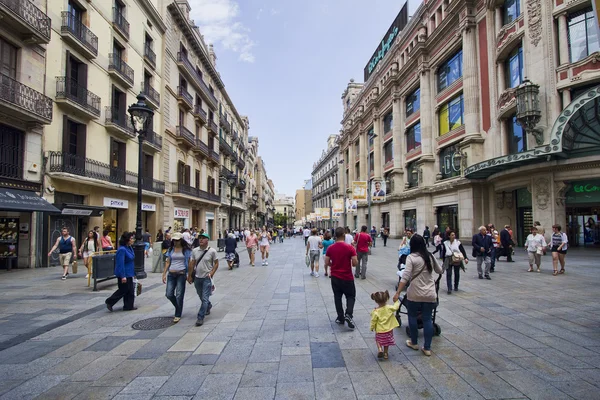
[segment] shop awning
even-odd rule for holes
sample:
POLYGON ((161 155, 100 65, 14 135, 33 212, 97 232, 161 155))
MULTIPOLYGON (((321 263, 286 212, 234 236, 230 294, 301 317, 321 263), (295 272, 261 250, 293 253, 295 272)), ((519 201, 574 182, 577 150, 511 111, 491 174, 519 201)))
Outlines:
POLYGON ((68 203, 64 203, 61 205, 59 205, 61 214, 66 215, 85 216, 89 216, 93 217, 102 216, 105 210, 105 207, 84 205, 80 204, 68 203))
POLYGON ((27 212, 37 211, 46 212, 60 213, 60 210, 35 193, 36 192, 7 188, 0 188, 0 210, 20 211, 27 212))

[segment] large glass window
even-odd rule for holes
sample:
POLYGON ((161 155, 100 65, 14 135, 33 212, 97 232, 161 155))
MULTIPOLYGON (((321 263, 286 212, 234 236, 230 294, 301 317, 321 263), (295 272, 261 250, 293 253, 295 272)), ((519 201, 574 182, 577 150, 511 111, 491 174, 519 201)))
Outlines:
POLYGON ((514 154, 523 152, 527 150, 526 136, 522 128, 516 121, 516 116, 513 117, 507 121, 508 126, 509 152, 510 154, 514 154))
POLYGON ((455 146, 450 146, 445 148, 440 151, 439 159, 440 165, 440 171, 443 179, 460 176, 461 172, 461 160, 459 155, 457 158, 458 150, 455 146))
POLYGON ((592 7, 590 7, 576 13, 570 14, 568 18, 568 31, 570 58, 571 62, 576 62, 599 50, 600 46, 598 41, 597 30, 595 25, 592 7))
POLYGON ((463 123, 464 104, 463 99, 463 95, 461 94, 443 105, 442 106, 439 111, 439 126, 440 136, 445 134, 454 129, 460 127, 463 123))
POLYGON ((420 88, 418 88, 413 92, 407 96, 406 101, 406 115, 407 117, 416 112, 420 110, 420 88))
POLYGON ((9 77, 16 80, 17 54, 17 48, 11 44, 0 38, 0 73, 9 77))
POLYGON ((373 126, 368 130, 367 134, 368 140, 368 147, 370 151, 373 148, 374 144, 374 128, 373 126))
POLYGON ((506 67, 507 87, 514 88, 518 86, 522 83, 523 79, 523 54, 522 47, 517 47, 509 56, 506 62, 506 67))
POLYGON ((506 0, 503 7, 503 22, 505 25, 510 23, 514 21, 520 14, 520 0, 506 0))
POLYGON ((391 140, 385 144, 384 147, 384 164, 386 164, 389 162, 393 161, 393 141, 391 140))
POLYGON ((409 188, 416 187, 418 186, 418 172, 416 167, 414 163, 410 163, 406 165, 406 172, 405 174, 409 188))
POLYGON ((417 123, 409 128, 406 135, 407 151, 411 151, 421 146, 421 134, 420 123, 417 123))
POLYGON ((374 172, 374 156, 370 156, 372 157, 369 157, 369 178, 374 172))
POLYGON ((392 130, 393 128, 393 115, 391 111, 389 113, 385 115, 383 120, 384 126, 384 134, 386 134, 392 130))
POLYGON ((360 144, 358 140, 355 143, 355 156, 359 156, 360 152, 360 144))
POLYGON ((438 74, 438 92, 442 91, 462 76, 462 50, 455 55, 450 59, 440 66, 438 74))

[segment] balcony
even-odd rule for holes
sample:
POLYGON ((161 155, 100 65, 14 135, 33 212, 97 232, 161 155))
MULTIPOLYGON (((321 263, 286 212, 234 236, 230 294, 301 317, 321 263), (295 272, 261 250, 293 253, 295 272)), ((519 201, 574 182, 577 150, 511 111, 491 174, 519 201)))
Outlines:
POLYGON ((52 119, 52 99, 17 81, 6 75, 0 73, 0 109, 6 114, 17 118, 24 121, 43 124, 49 124, 52 119))
POLYGON ((158 135, 157 132, 152 131, 147 132, 144 140, 143 145, 146 150, 150 152, 160 152, 162 149, 162 143, 163 141, 162 136, 158 135))
POLYGON ((197 198, 217 203, 220 201, 219 196, 202 190, 182 183, 176 182, 178 183, 173 183, 172 190, 173 194, 180 194, 197 198))
POLYGON ((187 90, 186 88, 182 86, 178 86, 178 95, 177 99, 179 104, 185 107, 189 110, 193 108, 193 99, 191 95, 187 90))
MULTIPOLYGON (((110 166, 109 164, 72 154, 68 154, 59 152, 50 152, 48 160, 49 164, 48 171, 51 175, 59 173, 71 174, 96 180, 99 186, 105 186, 107 182, 119 185, 124 185, 133 189, 137 189, 138 185, 138 175, 132 172, 110 166)), ((160 194, 164 194, 164 182, 155 180, 148 177, 142 177, 142 189, 148 191, 160 194)))
POLYGON ((118 32, 127 40, 129 40, 129 35, 130 25, 123 15, 122 11, 118 7, 113 7, 113 26, 117 32, 118 32))
POLYGON ((220 117, 220 123, 226 132, 230 133, 231 131, 231 125, 224 114, 221 114, 220 117))
POLYGON ((156 67, 156 55, 152 49, 150 43, 146 42, 144 46, 144 59, 154 70, 156 67))
POLYGON ((218 128, 215 122, 211 120, 208 125, 209 130, 212 131, 213 134, 216 135, 218 134, 218 128))
POLYGON ((127 116, 125 110, 120 110, 116 107, 106 106, 105 109, 105 126, 107 130, 125 140, 131 139, 135 137, 135 132, 130 120, 127 116))
POLYGON ((192 148, 196 146, 196 138, 195 136, 190 130, 183 126, 177 126, 176 129, 176 138, 178 142, 178 143, 187 145, 188 147, 192 148))
POLYGON ((243 179, 239 179, 237 183, 237 186, 239 190, 246 190, 246 181, 243 179))
POLYGON ((196 104, 194 108, 193 114, 196 120, 200 121, 201 123, 206 124, 207 122, 207 116, 206 112, 202 109, 201 105, 197 104, 196 104))
POLYGON ((215 151, 211 149, 210 152, 210 157, 209 161, 211 161, 216 165, 218 166, 220 163, 220 154, 215 151))
POLYGON ((49 17, 29 0, 0 0, 0 17, 4 26, 10 31, 15 33, 19 33, 24 42, 29 43, 42 43, 49 44, 51 36, 51 21, 49 17))
POLYGON ((141 87, 142 93, 146 95, 146 100, 148 100, 148 104, 151 108, 158 109, 160 105, 160 94, 148 83, 144 82, 141 87))
POLYGON ((65 41, 66 41, 81 52, 86 58, 91 59, 96 58, 98 54, 98 37, 90 31, 81 21, 77 19, 75 15, 67 11, 61 13, 62 18, 61 35, 65 41))
POLYGON ((223 137, 220 137, 219 142, 219 146, 221 151, 232 157, 236 155, 235 154, 232 148, 226 141, 223 137))
POLYGON ((213 109, 216 109, 218 105, 218 101, 210 89, 205 83, 201 76, 198 73, 195 68, 189 60, 186 54, 178 51, 177 58, 177 64, 190 81, 197 87, 207 102, 211 105, 213 109))
POLYGON ((196 144, 194 150, 195 153, 204 155, 206 158, 210 157, 210 151, 207 144, 205 144, 202 140, 198 139, 196 139, 196 144))
POLYGON ((227 178, 234 173, 223 165, 221 168, 221 176, 225 178, 227 178))
MULTIPOLYGON (((236 142, 238 141, 239 137, 238 133, 237 131, 233 131, 232 133, 233 141, 236 142)), ((240 146, 242 146, 241 144, 240 142, 240 146)))
POLYGON ((100 117, 101 98, 88 90, 86 88, 79 85, 73 80, 62 76, 56 77, 56 100, 57 104, 62 105, 79 116, 89 119, 94 119, 100 117))
POLYGON ((108 70, 109 74, 116 78, 118 80, 124 85, 129 88, 133 87, 134 79, 134 70, 126 63, 122 60, 121 55, 112 52, 109 56, 109 61, 108 70))
POLYGON ((237 164, 240 169, 240 170, 244 170, 245 169, 245 165, 246 165, 245 161, 240 157, 237 162, 237 164))

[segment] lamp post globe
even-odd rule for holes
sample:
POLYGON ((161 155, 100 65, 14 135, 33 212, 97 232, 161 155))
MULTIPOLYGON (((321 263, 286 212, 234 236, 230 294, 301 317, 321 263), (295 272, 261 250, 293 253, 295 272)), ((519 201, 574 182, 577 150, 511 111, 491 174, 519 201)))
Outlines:
POLYGON ((145 256, 145 244, 142 240, 142 188, 145 187, 144 180, 149 179, 152 186, 152 177, 143 178, 143 141, 145 140, 148 129, 153 120, 154 111, 146 104, 146 96, 141 92, 137 97, 137 102, 129 106, 128 110, 132 125, 138 138, 138 167, 136 228, 135 236, 136 240, 134 246, 134 269, 137 279, 143 279, 147 277, 145 270, 144 260, 145 256))

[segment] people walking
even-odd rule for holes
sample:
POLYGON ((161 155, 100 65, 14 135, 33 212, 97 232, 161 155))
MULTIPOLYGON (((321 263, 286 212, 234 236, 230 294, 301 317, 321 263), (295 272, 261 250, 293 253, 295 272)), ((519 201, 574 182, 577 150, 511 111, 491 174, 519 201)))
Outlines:
POLYGON ((371 293, 371 299, 375 301, 378 307, 371 312, 370 330, 375 332, 375 339, 378 349, 377 357, 381 359, 382 358, 387 360, 389 358, 388 353, 389 346, 394 346, 395 344, 393 329, 399 326, 398 320, 397 320, 395 315, 399 308, 400 303, 397 299, 392 306, 387 304, 390 298, 389 292, 387 290, 384 292, 371 293))
POLYGON ((148 257, 150 253, 151 245, 152 247, 152 242, 151 237, 152 239, 151 233, 150 235, 148 228, 147 230, 146 228, 145 233, 142 234, 142 241, 144 242, 145 246, 145 256, 148 257))
POLYGON ((366 233, 368 228, 365 224, 361 228, 361 232, 357 233, 354 240, 356 246, 358 261, 355 272, 355 278, 366 279, 366 275, 367 267, 368 260, 369 250, 372 244, 372 240, 370 235, 366 233))
POLYGON ((382 240, 383 238, 383 244, 385 248, 387 245, 387 241, 389 237, 389 229, 388 227, 384 227, 381 234, 382 240))
POLYGON ((426 226, 424 231, 423 233, 423 237, 425 241, 426 245, 426 247, 429 247, 429 242, 431 235, 431 233, 428 226, 426 226))
POLYGON ((529 263, 529 267, 528 272, 533 272, 533 265, 535 264, 537 267, 537 273, 541 272, 541 258, 543 254, 545 254, 547 245, 544 236, 539 233, 537 226, 531 226, 531 233, 527 236, 525 244, 526 249, 528 256, 529 263))
POLYGON ((61 235, 56 241, 54 245, 48 253, 48 258, 58 247, 59 253, 59 260, 60 264, 63 268, 63 274, 61 279, 66 280, 69 274, 68 269, 74 254, 76 255, 77 251, 76 242, 74 238, 70 236, 68 228, 64 227, 61 230, 61 235))
POLYGON ((114 248, 111 237, 109 235, 109 231, 105 229, 102 233, 101 241, 101 245, 102 251, 110 251, 114 249, 114 248))
POLYGON ((458 291, 460 279, 460 271, 465 269, 464 264, 468 264, 468 258, 465 250, 462 244, 456 237, 455 231, 451 230, 449 234, 449 239, 444 242, 442 246, 443 270, 445 270, 447 283, 447 293, 452 295, 452 276, 454 273, 454 291, 458 291))
POLYGON ((86 278, 88 278, 90 274, 90 268, 91 258, 95 253, 99 251, 100 245, 97 239, 94 231, 89 231, 87 237, 83 240, 79 250, 79 255, 83 257, 84 265, 87 269, 87 273, 86 278))
POLYGON ((247 251, 249 256, 250 264, 253 268, 255 265, 255 254, 257 250, 258 240, 258 238, 254 229, 255 228, 252 228, 249 233, 246 237, 246 245, 247 251))
POLYGON ((179 322, 182 316, 185 293, 188 268, 192 251, 186 241, 182 240, 182 234, 177 232, 172 235, 171 245, 165 256, 165 267, 162 276, 163 284, 166 284, 166 296, 171 302, 175 308, 175 313, 173 321, 175 323, 179 322))
POLYGON ((321 238, 318 234, 317 229, 313 228, 311 232, 311 235, 308 239, 306 247, 306 254, 309 258, 311 273, 310 271, 310 275, 318 278, 319 276, 318 272, 319 268, 319 261, 321 250, 323 247, 321 238))
POLYGON ((490 237, 492 241, 492 248, 490 256, 491 261, 490 268, 491 273, 495 272, 495 266, 499 249, 500 241, 499 234, 494 225, 490 223, 487 228, 487 233, 490 237))
POLYGON ((377 230, 375 226, 372 226, 371 231, 370 229, 370 234, 372 241, 372 247, 375 248, 376 246, 377 230))
POLYGON ((260 239, 259 246, 261 254, 262 266, 268 266, 269 248, 270 248, 271 236, 267 230, 265 226, 263 226, 261 231, 259 241, 260 239))
POLYGON ((353 246, 345 243, 345 229, 339 226, 335 231, 335 243, 328 247, 325 258, 325 268, 329 268, 332 288, 337 315, 335 322, 340 325, 347 323, 348 328, 354 329, 353 312, 355 302, 356 292, 352 271, 352 267, 358 265, 357 253, 353 246), (346 297, 346 310, 344 311, 342 303, 342 296, 346 297))
POLYGON ((491 237, 487 235, 487 228, 484 226, 479 226, 479 233, 474 235, 472 239, 472 244, 473 248, 471 256, 476 257, 477 263, 477 268, 479 279, 484 279, 491 280, 490 274, 491 264, 491 250, 493 247, 491 237), (482 264, 485 264, 485 270, 482 270, 482 264))
POLYGON ((158 229, 158 231, 156 237, 156 242, 160 242, 164 241, 164 235, 162 229, 158 229))
MULTIPOLYGON (((324 257, 329 246, 335 243, 334 239, 333 239, 331 234, 328 230, 324 235, 322 241, 323 255, 324 257)), ((324 269, 325 271, 324 275, 329 277, 328 273, 328 270, 327 265, 324 265, 324 269)))
POLYGON ((310 237, 311 231, 311 230, 306 227, 305 227, 303 231, 303 235, 305 244, 306 247, 308 240, 309 235, 310 237))
POLYGON ((431 253, 434 254, 439 253, 439 258, 443 258, 443 250, 442 245, 443 241, 442 236, 436 224, 432 233, 433 237, 433 245, 435 246, 435 250, 431 253))
POLYGON ((133 278, 135 277, 134 264, 135 255, 134 254, 133 245, 135 242, 135 232, 124 232, 121 237, 119 243, 119 247, 115 256, 115 263, 114 274, 117 279, 118 288, 105 302, 107 309, 112 313, 114 305, 123 298, 123 311, 130 311, 138 309, 134 305, 135 296, 134 291, 134 285, 133 278))
POLYGON ((497 259, 502 256, 507 256, 507 262, 514 262, 512 259, 512 255, 513 247, 514 243, 512 239, 512 235, 509 230, 510 230, 510 225, 505 225, 503 229, 500 234, 500 240, 502 248, 501 254, 496 255, 497 259))
POLYGON ((210 237, 206 232, 199 235, 199 247, 193 249, 188 268, 188 282, 193 283, 201 303, 197 316, 196 326, 203 325, 205 316, 210 314, 212 307, 210 300, 210 296, 212 293, 212 280, 219 266, 217 251, 213 248, 209 247, 208 244, 210 237))
POLYGON ((552 226, 553 233, 551 237, 551 249, 553 261, 553 275, 561 274, 565 274, 565 258, 567 253, 568 245, 568 240, 567 235, 563 232, 561 232, 561 226, 557 224, 552 226), (560 262, 561 268, 558 272, 558 265, 560 262))
POLYGON ((229 233, 227 238, 225 241, 225 257, 230 271, 233 269, 233 264, 235 260, 237 244, 236 236, 233 232, 229 233))
POLYGON ((349 228, 350 227, 346 227, 345 230, 345 235, 344 240, 346 244, 353 245, 354 241, 354 237, 353 237, 349 228))
POLYGON ((436 299, 435 279, 433 273, 442 274, 443 271, 433 255, 427 251, 424 239, 419 235, 413 235, 410 240, 411 253, 407 258, 406 263, 406 267, 393 299, 394 302, 398 301, 401 292, 410 280, 410 285, 407 290, 406 299, 410 335, 410 339, 406 341, 406 345, 415 350, 419 350, 418 341, 418 332, 417 319, 419 314, 421 315, 424 338, 424 344, 421 350, 427 356, 431 356, 431 344, 434 332, 433 327, 432 315, 433 311, 437 306, 436 299))

